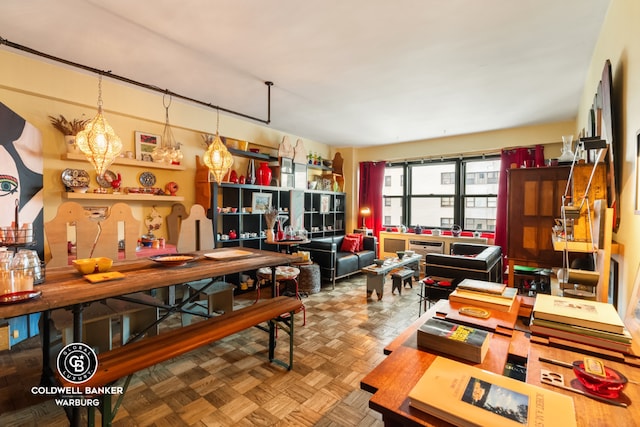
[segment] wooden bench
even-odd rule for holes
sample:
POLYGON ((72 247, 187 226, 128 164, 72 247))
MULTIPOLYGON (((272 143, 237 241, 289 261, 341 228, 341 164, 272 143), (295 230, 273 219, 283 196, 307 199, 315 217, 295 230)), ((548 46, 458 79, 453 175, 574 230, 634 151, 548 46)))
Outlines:
MULTIPOLYGON (((241 331, 268 322, 268 329, 260 328, 269 332, 269 361, 277 363, 291 371, 293 363, 294 313, 299 312, 303 305, 299 299, 283 296, 274 298, 262 300, 250 306, 163 333, 99 354, 97 372, 87 381, 79 385, 68 382, 58 374, 58 379, 61 385, 67 387, 105 387, 122 378, 127 377, 122 393, 112 408, 112 394, 106 394, 96 397, 100 400, 98 409, 102 412, 102 426, 110 425, 116 413, 133 374, 141 370, 166 361, 241 331), (275 335, 276 324, 289 334, 289 364, 274 358, 276 344, 275 335)), ((95 407, 88 407, 88 425, 95 425, 95 407)))

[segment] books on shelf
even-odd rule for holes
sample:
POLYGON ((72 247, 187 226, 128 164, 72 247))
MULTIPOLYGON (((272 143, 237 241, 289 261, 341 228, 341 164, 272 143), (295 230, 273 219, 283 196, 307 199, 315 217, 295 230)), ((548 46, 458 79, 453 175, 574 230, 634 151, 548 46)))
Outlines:
POLYGON ((612 304, 543 294, 538 294, 533 309, 533 317, 536 319, 548 320, 566 324, 580 326, 597 330, 610 332, 623 335, 625 328, 623 321, 612 304))
MULTIPOLYGON (((503 283, 488 282, 479 280, 469 279, 465 279, 457 285, 457 289, 463 289, 469 291, 473 291, 487 293, 497 295, 502 295, 507 285, 503 283)), ((516 289, 515 287, 510 289, 516 289)))
POLYGON ((490 372, 442 357, 436 358, 409 394, 409 402, 411 406, 457 426, 551 426, 576 427, 575 409, 573 399, 569 396, 490 372))
POLYGON ((431 318, 418 328, 417 335, 417 345, 424 348, 437 351, 477 363, 482 362, 489 348, 491 333, 483 330, 464 325, 461 325, 438 318, 431 318))
POLYGON ((470 291, 457 287, 449 296, 449 301, 472 306, 485 308, 497 311, 506 312, 511 311, 517 296, 517 288, 506 288, 502 295, 498 296, 492 294, 473 291, 470 291))

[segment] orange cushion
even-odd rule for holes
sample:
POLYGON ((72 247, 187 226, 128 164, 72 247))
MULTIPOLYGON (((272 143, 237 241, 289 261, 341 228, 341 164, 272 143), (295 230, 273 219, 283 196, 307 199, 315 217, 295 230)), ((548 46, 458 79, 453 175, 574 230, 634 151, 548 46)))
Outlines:
POLYGON ((349 237, 345 236, 342 242, 341 249, 339 249, 343 252, 350 252, 354 253, 357 252, 358 244, 358 239, 353 237, 349 237))
POLYGON ((364 248, 363 244, 364 234, 358 233, 350 233, 345 235, 347 236, 345 237, 356 238, 358 239, 358 245, 357 250, 358 252, 363 250, 364 248))

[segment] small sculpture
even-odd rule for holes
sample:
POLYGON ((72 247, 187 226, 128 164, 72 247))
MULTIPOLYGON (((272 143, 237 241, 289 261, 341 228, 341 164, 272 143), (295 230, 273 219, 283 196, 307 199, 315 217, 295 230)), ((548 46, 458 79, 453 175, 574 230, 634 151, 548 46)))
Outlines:
POLYGON ((284 136, 278 150, 278 156, 281 158, 293 158, 294 156, 294 150, 292 146, 289 141, 288 137, 284 136))
POLYGON ((172 182, 167 183, 165 187, 165 192, 172 196, 175 196, 177 192, 179 187, 177 183, 172 181, 172 182))
POLYGON ((302 139, 298 139, 294 150, 294 163, 301 164, 306 164, 307 162, 307 155, 302 139))
POLYGON ((111 180, 110 184, 114 191, 119 191, 120 185, 121 187, 121 174, 119 173, 117 173, 117 178, 111 180))

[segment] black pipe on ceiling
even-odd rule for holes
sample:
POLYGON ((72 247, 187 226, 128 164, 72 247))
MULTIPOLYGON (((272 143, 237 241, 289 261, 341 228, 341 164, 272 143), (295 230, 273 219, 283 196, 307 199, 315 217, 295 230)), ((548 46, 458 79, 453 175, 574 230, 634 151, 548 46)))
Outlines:
POLYGON ((5 45, 9 47, 57 62, 117 80, 153 91, 169 95, 173 97, 207 107, 268 125, 270 124, 271 108, 271 88, 274 82, 268 81, 263 82, 267 87, 267 119, 263 119, 215 105, 173 92, 168 89, 163 89, 157 86, 144 83, 103 70, 81 64, 48 54, 8 40, 0 37, 0 45, 5 45))

